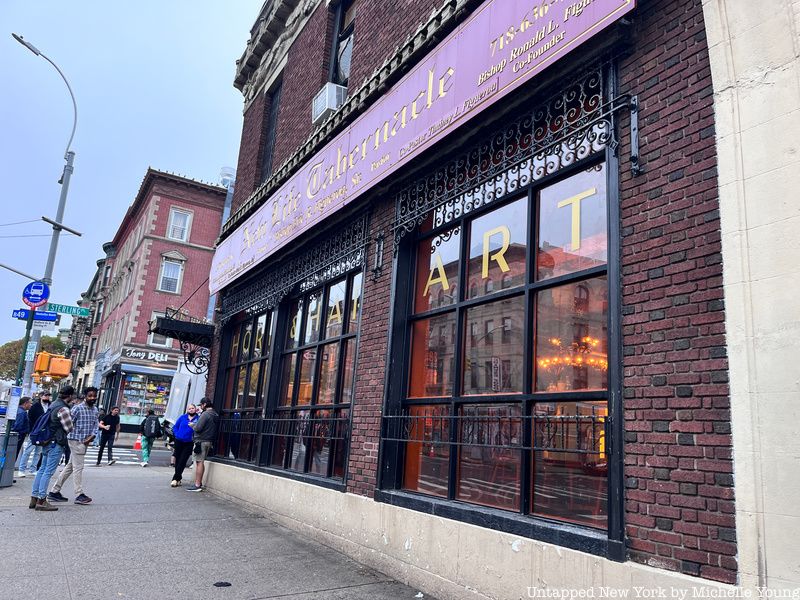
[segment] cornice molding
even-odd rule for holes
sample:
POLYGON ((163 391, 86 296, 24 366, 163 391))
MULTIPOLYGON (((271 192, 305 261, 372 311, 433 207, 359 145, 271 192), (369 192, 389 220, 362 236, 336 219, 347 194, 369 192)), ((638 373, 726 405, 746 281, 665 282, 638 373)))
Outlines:
POLYGON ((265 2, 258 19, 251 30, 251 36, 243 55, 236 63, 236 74, 233 85, 242 92, 245 100, 245 111, 266 84, 273 80, 278 71, 283 68, 283 59, 297 36, 322 0, 274 0, 265 2))

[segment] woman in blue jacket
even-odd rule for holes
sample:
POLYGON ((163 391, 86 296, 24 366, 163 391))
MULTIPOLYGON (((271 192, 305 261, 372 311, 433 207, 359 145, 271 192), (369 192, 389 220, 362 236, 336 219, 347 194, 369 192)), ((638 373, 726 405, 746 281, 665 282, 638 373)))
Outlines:
POLYGON ((187 412, 179 417, 176 421, 173 427, 173 434, 175 441, 175 469, 171 487, 177 487, 181 485, 182 475, 192 451, 193 445, 193 430, 189 425, 196 422, 199 417, 195 404, 189 404, 187 408, 187 412))

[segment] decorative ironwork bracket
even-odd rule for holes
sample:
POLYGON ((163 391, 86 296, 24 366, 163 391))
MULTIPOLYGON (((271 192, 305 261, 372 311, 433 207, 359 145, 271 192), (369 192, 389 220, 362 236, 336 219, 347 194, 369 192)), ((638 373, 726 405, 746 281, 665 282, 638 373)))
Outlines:
POLYGON ((644 171, 640 163, 639 132, 638 118, 639 110, 639 103, 637 95, 632 95, 629 100, 630 116, 630 124, 631 148, 630 152, 631 170, 633 176, 640 176, 644 171))
POLYGON ((375 251, 373 268, 371 269, 373 280, 377 280, 382 274, 384 262, 384 254, 385 236, 382 230, 375 239, 375 251))
POLYGON ((184 363, 186 367, 191 373, 199 375, 207 372, 210 360, 210 350, 206 347, 193 344, 183 341, 180 342, 184 357, 184 363))

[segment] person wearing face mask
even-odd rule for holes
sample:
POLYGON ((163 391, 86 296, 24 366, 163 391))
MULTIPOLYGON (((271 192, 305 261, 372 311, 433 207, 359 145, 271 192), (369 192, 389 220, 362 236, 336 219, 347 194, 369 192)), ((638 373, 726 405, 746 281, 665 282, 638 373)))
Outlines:
POLYGON ((193 448, 193 431, 191 424, 196 423, 199 417, 195 404, 189 404, 187 408, 187 412, 179 417, 176 421, 173 427, 173 435, 175 439, 175 469, 173 478, 171 483, 171 487, 177 487, 181 485, 182 475, 193 448))
POLYGON ((71 451, 69 462, 60 475, 47 497, 48 501, 65 502, 69 500, 59 492, 67 480, 72 474, 76 497, 73 503, 86 506, 93 500, 85 494, 82 485, 82 478, 87 447, 94 439, 98 421, 98 410, 96 404, 98 393, 97 388, 90 387, 85 389, 85 400, 71 408, 71 413, 73 424, 73 429, 67 436, 67 442, 71 451))

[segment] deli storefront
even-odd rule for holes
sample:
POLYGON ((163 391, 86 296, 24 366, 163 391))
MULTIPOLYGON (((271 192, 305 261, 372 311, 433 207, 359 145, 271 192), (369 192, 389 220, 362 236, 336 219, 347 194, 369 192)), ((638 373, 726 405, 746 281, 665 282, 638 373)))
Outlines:
POLYGON ((169 399, 173 378, 178 365, 179 356, 171 352, 131 346, 124 346, 116 361, 111 366, 104 377, 104 387, 108 400, 103 403, 107 411, 114 406, 120 407, 120 418, 122 431, 132 433, 138 432, 141 423, 147 415, 149 410, 153 410, 156 415, 163 418, 169 399))
MULTIPOLYGON (((622 87, 621 63, 638 48, 628 26, 634 1, 595 0, 531 11, 525 2, 485 1, 333 140, 306 160, 283 184, 263 187, 227 223, 212 266, 210 292, 220 294, 214 399, 221 415, 221 431, 208 485, 226 495, 267 509, 291 526, 306 525, 334 546, 363 558, 377 551, 377 564, 395 574, 392 559, 417 565, 411 580, 426 581, 424 562, 438 563, 443 541, 458 538, 509 578, 531 576, 531 565, 509 550, 517 536, 566 549, 561 570, 579 569, 585 554, 603 558, 603 569, 628 561, 623 441, 623 382, 621 180, 639 177, 638 96, 622 87), (499 548, 491 557, 477 548, 499 548)), ((457 580, 446 564, 433 572, 437 594, 459 597, 439 579, 457 580)), ((666 565, 646 549, 635 561, 666 565)))

